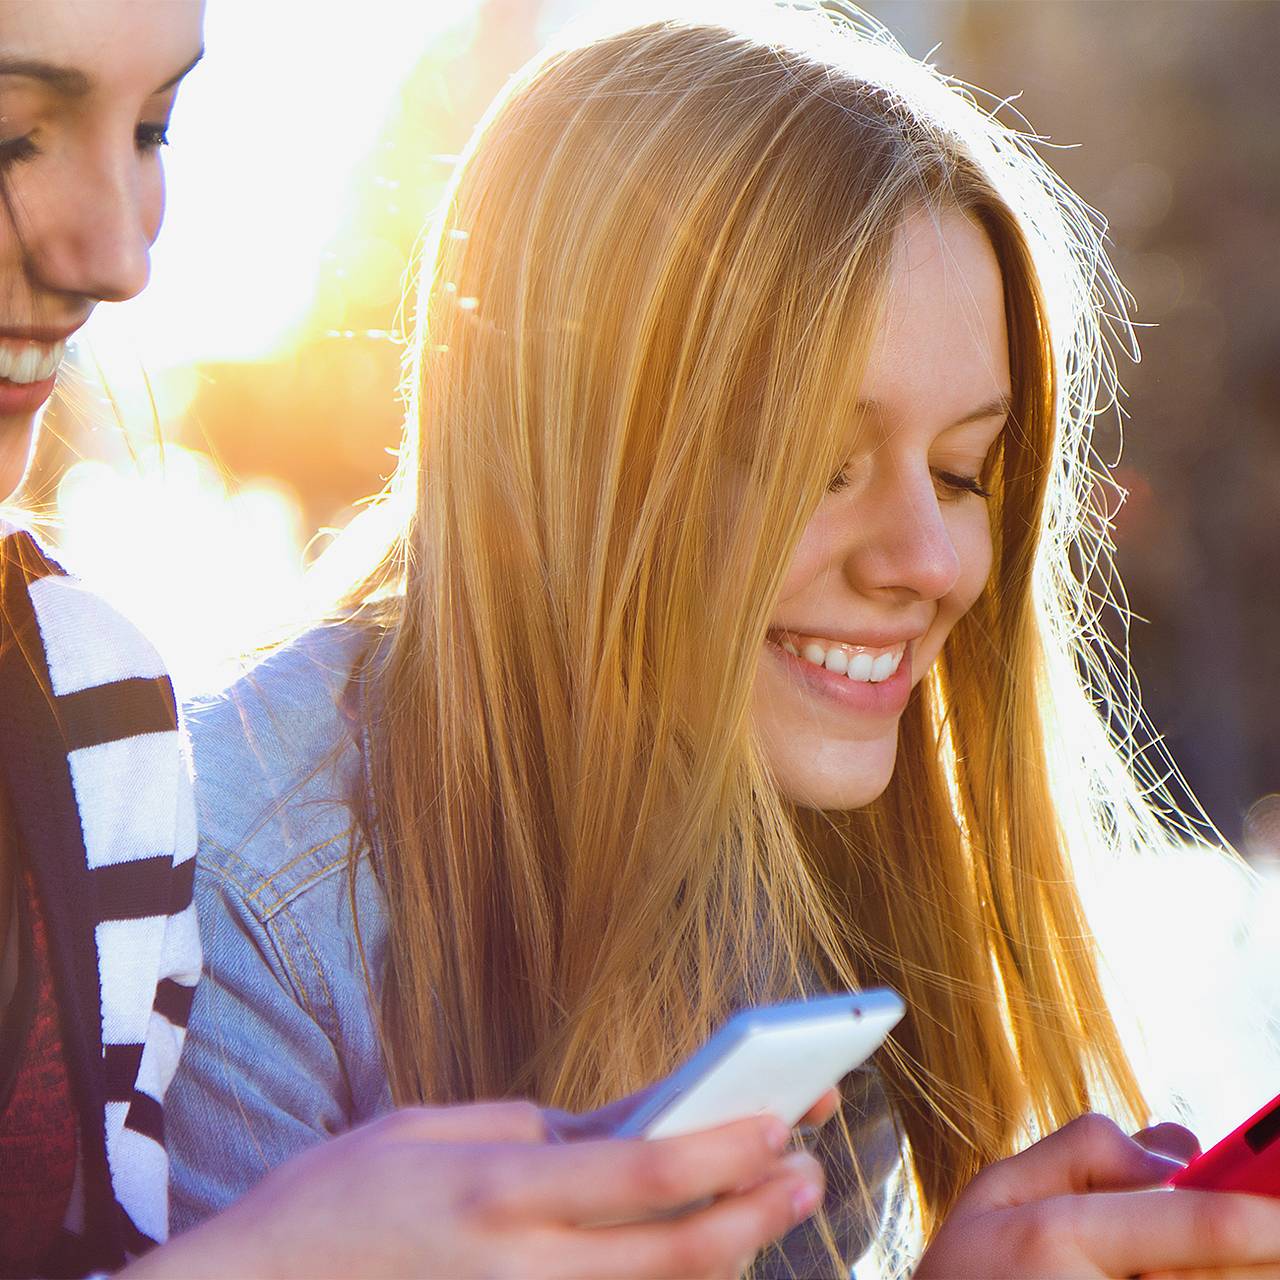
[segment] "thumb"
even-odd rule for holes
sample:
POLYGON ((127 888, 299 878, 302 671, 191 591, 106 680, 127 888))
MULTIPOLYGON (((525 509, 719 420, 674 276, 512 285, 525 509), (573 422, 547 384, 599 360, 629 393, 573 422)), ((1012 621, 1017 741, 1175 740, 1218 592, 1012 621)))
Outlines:
POLYGON ((962 1196, 969 1208, 1006 1208, 1066 1194, 1126 1190, 1162 1185, 1182 1167, 1182 1163, 1146 1149, 1111 1120, 1096 1114, 1084 1114, 1020 1153, 986 1168, 970 1184, 962 1196))
POLYGON ((581 1113, 552 1110, 546 1113, 547 1124, 554 1140, 565 1142, 601 1139, 611 1137, 616 1131, 666 1081, 658 1081, 632 1094, 592 1111, 581 1113))
POLYGON ((396 1131, 397 1137, 411 1141, 449 1143, 539 1143, 548 1140, 548 1126, 542 1111, 532 1103, 521 1101, 500 1102, 405 1108, 399 1114, 396 1131))
POLYGON ((1134 1140, 1150 1151, 1178 1160, 1184 1164, 1189 1163, 1201 1154, 1201 1147, 1194 1133, 1184 1126, 1171 1122, 1164 1122, 1141 1130, 1133 1135, 1134 1140))

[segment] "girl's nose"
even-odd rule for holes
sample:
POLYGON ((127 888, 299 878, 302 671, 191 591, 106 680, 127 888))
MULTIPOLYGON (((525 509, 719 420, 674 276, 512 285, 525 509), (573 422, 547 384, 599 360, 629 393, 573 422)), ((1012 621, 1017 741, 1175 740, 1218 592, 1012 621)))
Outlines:
POLYGON ((882 469, 880 481, 867 496, 870 500, 861 505, 857 530, 846 560, 846 571, 853 585, 863 593, 892 595, 906 601, 912 599, 935 600, 946 596, 956 584, 961 570, 960 558, 931 474, 925 466, 911 473, 887 463, 882 469))
POLYGON ((13 211, 21 221, 24 246, 36 285, 45 290, 105 301, 120 301, 133 297, 145 286, 149 273, 149 252, 159 222, 159 209, 151 210, 144 190, 136 153, 131 146, 127 155, 81 158, 64 170, 72 180, 59 181, 55 174, 48 179, 48 188, 32 193, 32 199, 13 211))

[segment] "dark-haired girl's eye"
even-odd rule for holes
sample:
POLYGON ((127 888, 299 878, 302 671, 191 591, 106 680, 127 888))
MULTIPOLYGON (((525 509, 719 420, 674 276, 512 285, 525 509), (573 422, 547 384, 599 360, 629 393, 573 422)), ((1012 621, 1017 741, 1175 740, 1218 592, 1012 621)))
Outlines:
POLYGON ((0 141, 0 170, 6 169, 34 158, 40 152, 29 134, 14 138, 0 141))
POLYGON ((979 476, 966 476, 942 470, 935 469, 933 473, 939 484, 953 495, 960 495, 971 494, 988 500, 992 495, 991 491, 982 485, 979 476))
POLYGON ((141 151, 152 151, 169 144, 167 123, 145 123, 138 126, 135 136, 136 144, 141 151))

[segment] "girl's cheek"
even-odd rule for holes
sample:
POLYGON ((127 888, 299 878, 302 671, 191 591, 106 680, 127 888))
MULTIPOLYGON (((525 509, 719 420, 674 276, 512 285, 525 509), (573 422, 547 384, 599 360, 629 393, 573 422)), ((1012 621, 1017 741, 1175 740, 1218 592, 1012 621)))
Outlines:
POLYGON ((814 517, 803 533, 784 578, 778 603, 784 603, 799 594, 822 573, 832 568, 834 550, 831 530, 826 527, 828 523, 820 513, 814 517))
POLYGON ((951 595, 952 603, 957 617, 968 611, 980 596, 989 578, 993 562, 993 543, 987 506, 983 502, 980 518, 969 521, 956 532, 956 545, 961 570, 951 595))
POLYGON ((152 170, 146 177, 141 204, 141 213, 145 235, 150 243, 154 243, 159 233, 163 221, 165 209, 165 184, 160 160, 157 156, 152 162, 152 170))

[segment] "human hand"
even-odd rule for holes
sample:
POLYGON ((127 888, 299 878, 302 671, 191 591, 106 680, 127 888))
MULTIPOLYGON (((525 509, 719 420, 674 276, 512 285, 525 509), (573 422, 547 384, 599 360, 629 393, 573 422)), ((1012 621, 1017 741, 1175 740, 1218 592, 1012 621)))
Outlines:
POLYGON ((1131 1138, 1109 1119, 1086 1114, 1019 1154, 982 1170, 964 1191, 915 1270, 914 1280, 961 1280, 965 1277, 1100 1280, 1104 1277, 1163 1278, 1273 1276, 1280 1274, 1280 1200, 1222 1192, 1170 1190, 1163 1185, 1183 1165, 1153 1149, 1195 1154, 1195 1138, 1180 1126, 1162 1125, 1131 1138))
POLYGON ((737 1276, 758 1250, 811 1214, 822 1199, 821 1167, 805 1153, 786 1153, 790 1132, 775 1118, 757 1117, 692 1135, 658 1141, 604 1139, 551 1143, 543 1112, 525 1103, 403 1109, 313 1149, 275 1170, 237 1205, 128 1269, 129 1280, 154 1276, 300 1278, 333 1275, 372 1277, 617 1277, 724 1277, 737 1276), (673 1217, 663 1215, 706 1199, 710 1205, 673 1217))

